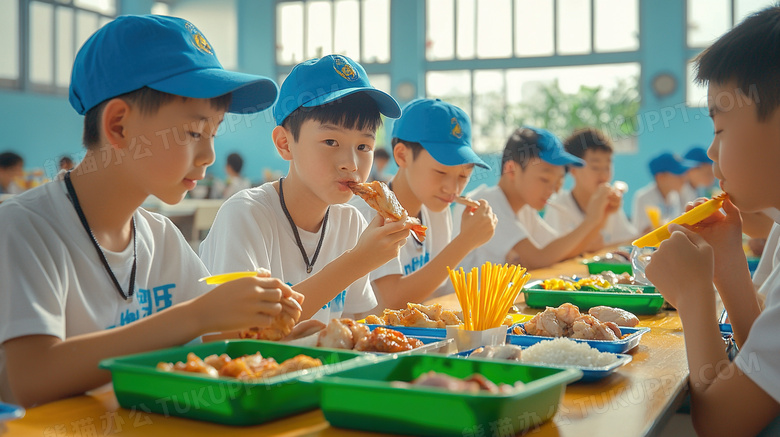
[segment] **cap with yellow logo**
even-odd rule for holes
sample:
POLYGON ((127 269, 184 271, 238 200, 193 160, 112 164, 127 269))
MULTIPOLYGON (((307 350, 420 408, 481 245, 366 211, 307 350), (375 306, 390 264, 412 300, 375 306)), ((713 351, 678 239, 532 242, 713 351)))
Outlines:
POLYGON ((151 15, 124 15, 108 23, 92 35, 80 49, 74 62, 69 93, 69 101, 76 111, 82 115, 105 100, 146 87, 159 91, 190 98, 212 98, 232 93, 232 101, 228 112, 243 113, 257 112, 272 106, 279 90, 270 78, 225 70, 218 60, 213 48, 203 34, 191 23, 181 18, 151 15))
POLYGON ((473 164, 487 169, 491 168, 472 150, 471 137, 471 125, 468 115, 461 109, 456 106, 438 99, 415 99, 402 108, 402 117, 393 123, 392 137, 404 141, 419 143, 439 163, 450 166, 465 164, 473 164))

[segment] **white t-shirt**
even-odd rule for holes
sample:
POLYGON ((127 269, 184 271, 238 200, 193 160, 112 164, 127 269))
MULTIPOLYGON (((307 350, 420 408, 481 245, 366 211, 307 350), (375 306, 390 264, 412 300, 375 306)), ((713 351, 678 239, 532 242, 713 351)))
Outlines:
MULTIPOLYGON (((570 233, 572 231, 584 221, 585 215, 575 201, 570 191, 561 191, 550 200, 545 211, 544 221, 552 227, 558 234, 563 235, 570 233)), ((638 233, 635 228, 631 225, 621 207, 618 211, 608 217, 605 227, 601 231, 604 243, 608 245, 629 241, 637 237, 638 233)))
MULTIPOLYGON (((422 244, 418 243, 416 239, 410 233, 405 244, 401 249, 398 257, 391 260, 370 274, 371 281, 390 275, 399 274, 405 276, 413 273, 439 254, 449 243, 452 238, 452 220, 450 210, 446 208, 440 212, 432 212, 423 204, 421 210, 421 220, 423 225, 427 226, 426 237, 422 244)), ((358 196, 353 196, 349 204, 357 208, 369 223, 378 213, 358 196)))
POLYGON ((685 211, 685 206, 687 202, 683 202, 679 193, 675 191, 668 192, 667 199, 663 197, 655 182, 654 182, 638 190, 634 196, 632 210, 632 221, 633 225, 638 232, 642 232, 651 225, 645 209, 648 206, 656 206, 660 208, 661 212, 661 219, 667 221, 675 218, 685 211))
MULTIPOLYGON (((541 218, 536 210, 527 205, 523 206, 517 214, 512 209, 507 198, 499 186, 488 187, 487 185, 481 185, 466 196, 476 200, 484 199, 488 202, 497 218, 496 230, 490 241, 473 250, 464 260, 461 266, 470 270, 473 267, 479 267, 487 261, 494 263, 502 264, 506 262, 506 257, 510 250, 519 242, 528 238, 538 247, 544 247, 557 238, 558 234, 541 218)), ((453 211, 453 232, 460 233, 460 222, 465 206, 456 204, 453 211)))
MULTIPOLYGON (((124 325, 205 293, 214 287, 197 282, 200 277, 208 276, 208 271, 175 226, 166 217, 138 208, 135 213, 137 252, 137 266, 134 298, 126 301, 119 295, 68 197, 64 182, 57 180, 28 191, 0 205, 0 278, 0 344, 13 338, 29 335, 50 335, 62 339, 124 325)), ((102 250, 123 291, 127 293, 133 258, 133 242, 121 252, 102 250)), ((13 401, 5 370, 5 351, 0 345, 0 398, 13 401)))
MULTIPOLYGON (((355 246, 367 223, 360 213, 353 207, 345 204, 331 205, 322 246, 311 273, 307 274, 306 267, 290 224, 282 209, 278 193, 270 182, 261 186, 241 191, 226 201, 221 207, 207 237, 200 245, 200 254, 203 261, 212 273, 217 274, 235 271, 245 271, 266 268, 276 277, 291 285, 299 283, 319 271, 327 264, 355 246)), ((338 294, 312 317, 325 323, 346 313, 355 314, 373 309, 377 304, 367 274, 338 294)), ((321 232, 313 233, 297 228, 307 255, 311 260, 320 240, 321 232)))
MULTIPOLYGON (((758 292, 766 295, 765 308, 757 318, 752 326, 748 337, 735 359, 736 366, 776 401, 780 403, 780 348, 780 336, 777 335, 780 330, 780 268, 773 268, 758 292)), ((776 224, 773 228, 773 233, 777 228, 776 224)))
POLYGON ((770 275, 780 263, 780 231, 780 225, 777 224, 780 219, 780 212, 772 207, 764 212, 776 221, 773 225, 765 243, 761 258, 755 271, 752 277, 752 281, 759 291, 767 292, 767 289, 761 287, 770 275))

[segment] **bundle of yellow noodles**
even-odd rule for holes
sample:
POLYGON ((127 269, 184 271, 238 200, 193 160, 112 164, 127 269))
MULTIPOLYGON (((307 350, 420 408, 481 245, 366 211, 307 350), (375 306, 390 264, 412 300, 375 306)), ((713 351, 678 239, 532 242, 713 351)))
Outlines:
POLYGON ((489 261, 481 266, 481 274, 475 266, 470 272, 465 274, 462 267, 457 271, 452 270, 448 267, 448 273, 463 311, 464 328, 468 330, 482 330, 500 327, 509 310, 528 279, 525 268, 518 265, 493 265, 489 261))

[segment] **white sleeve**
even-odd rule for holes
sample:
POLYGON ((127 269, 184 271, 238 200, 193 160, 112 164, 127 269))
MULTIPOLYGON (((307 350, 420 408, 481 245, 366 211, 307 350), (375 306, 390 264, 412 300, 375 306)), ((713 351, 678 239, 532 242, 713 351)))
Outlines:
POLYGON ((64 340, 66 336, 65 321, 65 302, 67 298, 66 280, 67 260, 71 257, 58 235, 45 222, 29 215, 22 208, 5 206, 0 214, 0 243, 0 277, 2 281, 0 287, 0 344, 10 339, 26 335, 52 335, 64 340))
POLYGON ((477 249, 477 256, 482 259, 477 260, 480 264, 487 261, 502 264, 506 262, 506 258, 510 250, 519 242, 529 238, 529 233, 520 221, 514 216, 505 213, 501 215, 499 211, 494 236, 486 243, 477 249))
POLYGON ((767 300, 768 306, 759 316, 754 323, 748 337, 734 361, 739 369, 743 372, 777 402, 780 402, 780 353, 780 338, 777 334, 780 330, 780 302, 772 294, 780 293, 779 272, 773 272, 763 287, 771 287, 767 300))
MULTIPOLYGON (((390 275, 403 274, 403 268, 399 256, 390 260, 385 264, 370 273, 370 280, 375 280, 390 275)), ((377 214, 376 210, 370 207, 367 203, 357 196, 354 196, 352 200, 348 204, 353 206, 358 210, 365 221, 367 227, 367 223, 374 219, 377 214)), ((406 244, 410 244, 408 240, 406 244)))
MULTIPOLYGON (((363 313, 377 307, 377 300, 370 282, 370 278, 367 274, 351 284, 347 289, 347 293, 345 299, 343 312, 351 314, 363 313)), ((354 245, 358 240, 367 226, 367 222, 361 214, 356 214, 358 221, 357 232, 354 245)))
POLYGON ((207 237, 200 245, 200 256, 207 269, 213 274, 218 274, 236 271, 245 271, 256 270, 261 267, 269 269, 271 265, 268 247, 273 240, 273 230, 269 224, 269 217, 262 217, 262 211, 248 199, 233 197, 224 203, 219 210, 207 237))
POLYGON ((175 295, 174 304, 187 301, 200 296, 212 290, 215 286, 200 282, 199 279, 210 275, 209 271, 204 264, 172 222, 166 218, 168 227, 166 229, 166 240, 174 249, 174 253, 179 253, 181 261, 181 274, 179 275, 178 282, 181 286, 179 291, 175 295))

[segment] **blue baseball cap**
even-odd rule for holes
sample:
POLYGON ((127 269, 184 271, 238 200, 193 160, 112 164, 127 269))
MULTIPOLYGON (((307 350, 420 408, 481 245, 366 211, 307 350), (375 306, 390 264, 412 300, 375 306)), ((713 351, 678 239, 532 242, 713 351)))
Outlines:
POLYGON ((539 152, 539 158, 548 163, 560 166, 570 166, 581 167, 586 164, 583 160, 567 152, 559 138, 547 130, 533 127, 523 126, 515 131, 509 139, 506 145, 506 149, 516 149, 511 152, 516 155, 521 155, 527 152, 531 153, 536 152, 530 148, 536 147, 539 152))
POLYGON ((669 172, 677 175, 681 175, 698 165, 698 163, 691 161, 682 159, 676 155, 668 152, 665 152, 652 159, 649 163, 649 167, 652 175, 654 176, 659 173, 665 172, 669 172))
POLYGON ((696 146, 688 150, 683 157, 684 159, 695 162, 699 165, 704 164, 712 164, 713 162, 707 155, 707 151, 702 147, 696 146))
POLYGON ((392 137, 404 141, 419 143, 435 160, 444 165, 451 166, 466 164, 474 164, 489 170, 491 168, 473 151, 471 143, 471 125, 468 115, 461 109, 454 105, 444 102, 439 99, 415 99, 402 108, 402 117, 394 122, 392 133, 392 137))
POLYGON ((276 98, 279 89, 273 80, 260 76, 228 71, 223 68, 206 38, 193 24, 181 18, 151 15, 127 15, 119 17, 103 26, 86 41, 77 54, 72 71, 69 93, 69 100, 74 109, 81 115, 106 100, 146 87, 159 91, 189 98, 212 98, 232 93, 232 101, 228 111, 238 113, 258 112, 271 106, 276 98))
POLYGON ((279 97, 273 108, 273 113, 277 125, 281 125, 290 114, 300 107, 313 107, 332 102, 351 94, 359 92, 365 92, 376 102, 380 113, 390 118, 398 118, 401 114, 400 107, 393 97, 388 94, 373 87, 369 82, 366 72, 360 64, 343 55, 328 55, 321 58, 308 60, 296 65, 281 85, 279 97))

